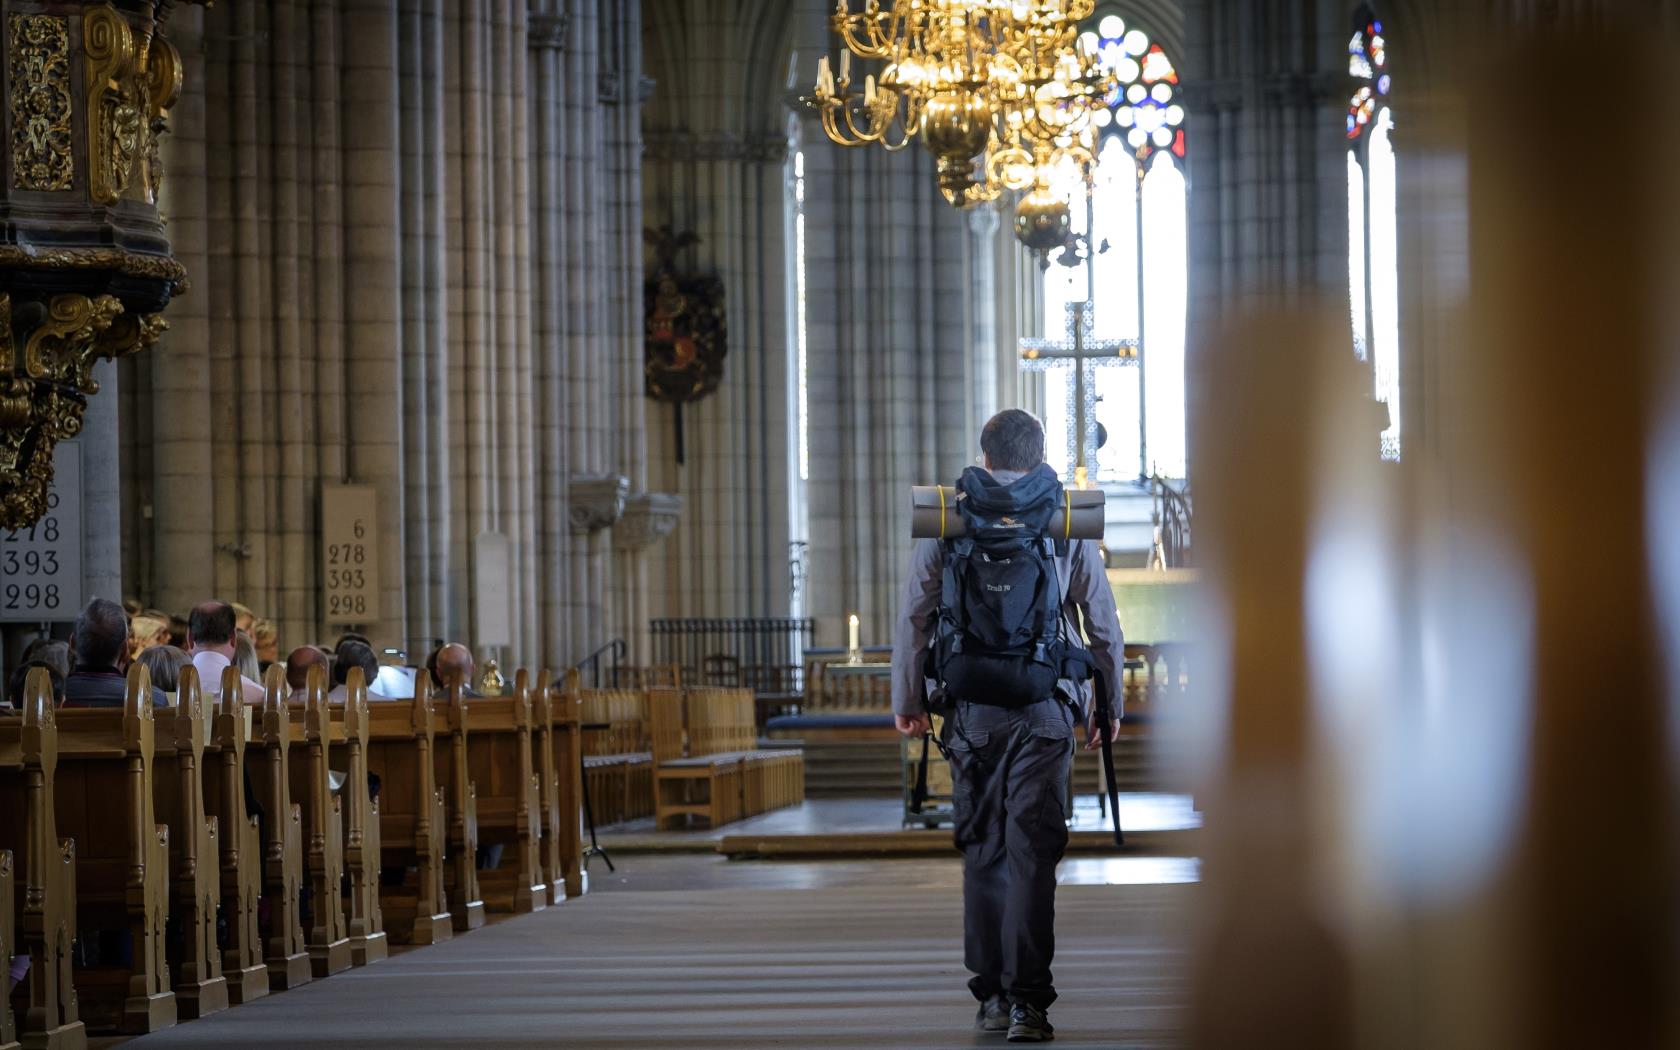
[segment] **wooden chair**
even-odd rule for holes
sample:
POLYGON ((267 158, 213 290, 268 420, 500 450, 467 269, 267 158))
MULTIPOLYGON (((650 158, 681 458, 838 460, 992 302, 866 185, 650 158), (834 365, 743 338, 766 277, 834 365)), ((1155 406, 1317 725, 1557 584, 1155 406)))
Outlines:
POLYGON ((247 749, 252 730, 252 708, 243 702, 241 677, 236 666, 225 667, 215 713, 215 776, 205 776, 207 804, 217 817, 219 832, 219 899, 227 930, 226 946, 222 949, 222 970, 231 1004, 245 1003, 269 994, 270 987, 259 920, 259 906, 264 874, 264 861, 259 817, 249 813, 245 794, 248 754, 254 762, 258 749, 247 749))
POLYGON ((79 998, 93 1022, 143 1034, 175 1024, 178 1006, 165 955, 165 929, 169 913, 169 830, 154 819, 156 728, 149 674, 138 664, 130 669, 123 708, 64 709, 58 712, 59 769, 55 788, 59 829, 78 842, 76 912, 81 937, 128 931, 130 962, 81 967, 75 975, 79 998))
POLYGON ((456 680, 447 685, 445 697, 439 704, 446 729, 446 741, 436 754, 438 780, 444 787, 447 810, 447 845, 449 863, 446 868, 448 895, 453 928, 457 932, 466 932, 484 925, 485 912, 477 876, 478 823, 476 790, 470 774, 468 747, 468 711, 463 682, 456 680))
POLYGON ((218 818, 206 809, 204 778, 214 719, 210 698, 200 691, 196 669, 191 664, 182 667, 173 719, 172 746, 158 748, 157 814, 170 828, 171 875, 170 918, 179 930, 180 943, 172 960, 177 1009, 182 1018, 198 1018, 229 1006, 228 983, 222 974, 220 950, 217 943, 217 915, 220 898, 218 818))
POLYGON ((260 737, 255 749, 253 781, 258 784, 266 819, 264 836, 263 895, 269 902, 269 919, 265 933, 265 962, 268 970, 271 990, 283 990, 307 983, 313 978, 312 967, 301 923, 300 898, 303 875, 303 821, 301 805, 292 802, 290 762, 293 729, 286 699, 288 688, 283 669, 279 664, 271 666, 264 680, 265 697, 261 713, 260 737))
MULTIPOLYGON (((344 877, 344 839, 342 799, 331 791, 328 758, 333 726, 327 696, 326 669, 317 663, 309 672, 302 705, 289 705, 295 710, 301 706, 304 746, 291 751, 290 773, 302 799, 305 871, 310 888, 309 923, 305 940, 314 978, 323 978, 350 968, 352 961, 341 890, 344 877)), ((345 791, 358 789, 346 781, 345 791)), ((365 778, 359 790, 366 792, 365 778)))
POLYGON ((344 793, 344 864, 349 888, 346 907, 346 926, 353 964, 359 966, 387 958, 388 946, 379 899, 379 885, 381 848, 379 803, 369 789, 368 751, 370 730, 368 693, 361 668, 352 668, 347 676, 345 701, 341 708, 343 749, 347 770, 344 793))
POLYGON ((447 810, 443 791, 436 786, 436 722, 426 674, 418 675, 411 701, 369 702, 368 768, 382 778, 379 818, 380 865, 404 872, 397 885, 388 885, 381 879, 378 903, 390 938, 404 944, 429 944, 449 939, 453 932, 444 875, 447 810), (411 867, 415 874, 412 884, 406 874, 411 867))
POLYGON ((87 1042, 72 976, 71 946, 76 937, 76 861, 74 841, 58 837, 56 817, 57 725, 51 680, 45 668, 34 668, 26 678, 21 718, 0 718, 0 836, 22 873, 21 906, 15 897, 2 911, 17 936, 6 940, 9 953, 30 955, 28 987, 29 1007, 12 1034, 46 1050, 82 1050, 87 1042))
POLYGON ((468 773, 477 793, 477 822, 480 846, 503 846, 501 866, 478 873, 488 909, 521 913, 542 909, 548 905, 548 890, 543 878, 541 852, 544 835, 540 778, 536 771, 534 748, 534 720, 528 671, 520 669, 515 672, 514 689, 509 695, 471 699, 473 727, 468 742, 468 773))

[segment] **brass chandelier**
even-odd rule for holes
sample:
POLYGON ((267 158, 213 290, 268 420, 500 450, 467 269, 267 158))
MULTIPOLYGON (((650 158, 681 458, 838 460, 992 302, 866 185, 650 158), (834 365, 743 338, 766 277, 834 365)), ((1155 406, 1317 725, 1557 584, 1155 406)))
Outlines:
POLYGON ((867 0, 861 12, 851 13, 848 0, 838 0, 830 25, 843 44, 837 78, 826 56, 820 61, 813 102, 828 138, 846 147, 878 143, 890 151, 904 148, 917 134, 936 159, 938 185, 947 200, 960 208, 997 199, 1006 193, 1026 191, 1016 210, 1016 236, 1040 254, 1064 243, 1069 231, 1069 204, 1052 190, 1052 182, 1073 174, 1088 187, 1094 175, 1098 118, 1119 83, 1078 36, 1078 23, 1091 14, 1096 0, 900 0, 884 11, 880 0, 867 0), (886 63, 879 77, 867 75, 859 92, 852 89, 852 56, 886 63))

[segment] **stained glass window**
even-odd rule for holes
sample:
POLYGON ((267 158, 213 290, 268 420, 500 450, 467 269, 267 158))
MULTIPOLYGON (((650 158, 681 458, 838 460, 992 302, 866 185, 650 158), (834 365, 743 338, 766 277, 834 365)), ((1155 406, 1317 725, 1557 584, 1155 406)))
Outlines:
MULTIPOLYGON (((1186 115, 1180 96, 1180 77, 1170 57, 1142 26, 1130 24, 1118 13, 1103 13, 1083 35, 1084 42, 1120 82, 1097 121, 1101 131, 1098 166, 1088 209, 1076 175, 1070 172, 1058 188, 1073 197, 1073 230, 1089 245, 1089 271, 1081 252, 1060 252, 1045 272, 1045 336, 1063 338, 1067 303, 1092 298, 1095 333, 1099 338, 1140 339, 1137 365, 1095 368, 1096 417, 1105 438, 1091 473, 1099 482, 1121 482, 1156 473, 1182 479, 1186 471, 1184 352, 1187 297, 1187 240, 1186 115)), ((1046 373, 1046 421, 1052 465, 1071 478, 1077 456, 1071 399, 1074 387, 1069 369, 1046 373)))
POLYGON ((1383 458, 1397 461, 1401 450, 1397 205, 1395 154, 1392 141, 1394 119, 1389 100, 1392 83, 1389 67, 1389 50, 1382 22, 1369 5, 1360 5, 1348 45, 1348 67, 1352 90, 1347 113, 1349 228, 1349 304, 1355 354, 1372 367, 1374 397, 1388 406, 1389 422, 1380 439, 1383 458))

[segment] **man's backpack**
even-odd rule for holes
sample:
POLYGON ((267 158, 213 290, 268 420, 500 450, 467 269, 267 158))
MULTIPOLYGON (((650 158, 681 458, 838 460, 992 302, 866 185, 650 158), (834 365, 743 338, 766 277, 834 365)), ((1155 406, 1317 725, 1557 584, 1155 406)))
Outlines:
POLYGON ((956 505, 964 520, 964 534, 946 541, 941 596, 933 646, 930 651, 930 677, 940 682, 948 698, 1006 707, 1021 706, 1051 697, 1063 669, 1065 648, 1061 584, 1056 562, 1060 544, 1050 533, 1051 519, 1063 503, 1063 488, 1053 471, 1043 464, 1008 486, 975 467, 967 469, 957 483, 956 505))

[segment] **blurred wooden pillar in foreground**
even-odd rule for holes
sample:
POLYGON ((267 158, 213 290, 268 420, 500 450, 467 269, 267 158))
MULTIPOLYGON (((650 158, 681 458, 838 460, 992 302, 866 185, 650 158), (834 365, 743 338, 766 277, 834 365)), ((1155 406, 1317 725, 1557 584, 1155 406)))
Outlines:
POLYGON ((1329 765, 1321 761, 1309 682, 1309 639, 1305 587, 1323 479, 1337 473, 1327 461, 1343 450, 1365 450, 1376 471, 1377 417, 1368 398, 1362 396, 1342 314, 1330 308, 1236 317, 1203 344, 1207 397, 1198 418, 1198 547, 1216 612, 1210 619, 1206 668, 1197 688, 1200 701, 1222 725, 1203 801, 1208 830, 1205 907, 1193 975, 1188 1045, 1201 1050, 1265 1047, 1326 1050, 1351 1044, 1352 974, 1346 945, 1329 912, 1324 869, 1332 851, 1318 806, 1329 765))
POLYGON ((1512 1048, 1667 1047, 1675 1045, 1677 899, 1675 765, 1672 705, 1656 611, 1654 544, 1680 544, 1672 524, 1660 534, 1647 516, 1657 479, 1652 451, 1663 413, 1674 409, 1660 394, 1673 354, 1680 173, 1674 121, 1651 116, 1671 109, 1677 96, 1670 58, 1652 36, 1574 33, 1519 42, 1471 96, 1472 383, 1466 469, 1482 472, 1467 523, 1504 544, 1530 589, 1533 615, 1530 657, 1532 718, 1526 803, 1507 884, 1513 892, 1497 955, 1513 980, 1497 1029, 1512 1048), (1618 102, 1571 90, 1509 90, 1543 71, 1563 69, 1587 54, 1614 61, 1618 102), (1582 150, 1585 136, 1615 148, 1582 150))

